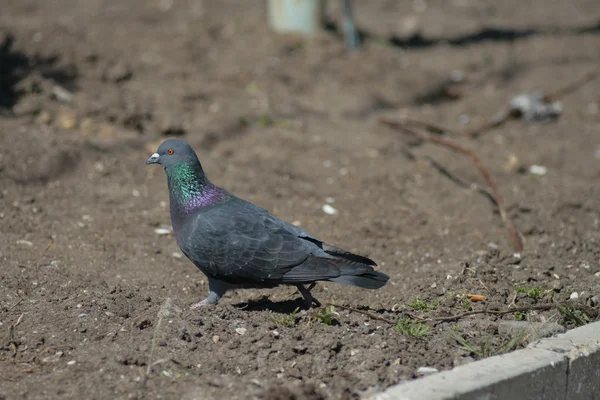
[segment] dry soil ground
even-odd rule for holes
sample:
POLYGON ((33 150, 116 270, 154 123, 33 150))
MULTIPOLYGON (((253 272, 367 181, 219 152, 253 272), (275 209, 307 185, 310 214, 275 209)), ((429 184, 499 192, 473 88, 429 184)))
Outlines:
MULTIPOLYGON (((429 158, 466 181, 486 185, 467 158, 432 145, 416 146, 376 122, 377 118, 408 115, 457 129, 472 127, 501 110, 512 95, 529 90, 552 91, 598 68, 600 61, 600 11, 597 0, 557 1, 430 0, 426 1, 357 1, 356 14, 359 27, 367 33, 363 50, 350 55, 333 29, 312 41, 274 35, 267 29, 263 1, 145 0, 3 0, 0 27, 0 398, 46 398, 318 399, 353 398, 417 376, 418 367, 448 368, 513 347, 504 344, 518 336, 499 332, 501 322, 517 319, 573 327, 578 319, 596 319, 600 282, 600 79, 563 98, 564 113, 557 121, 540 125, 513 121, 476 139, 455 138, 476 151, 497 180, 511 217, 524 236, 526 248, 520 258, 514 256, 495 207, 475 189, 459 186, 430 165, 429 158), (326 241, 375 259, 392 280, 384 289, 374 292, 323 283, 313 293, 323 301, 360 309, 393 321, 410 321, 400 327, 337 307, 331 325, 307 314, 289 315, 300 303, 294 289, 248 290, 230 294, 216 307, 192 311, 187 307, 207 294, 206 278, 180 254, 172 236, 155 233, 169 224, 166 181, 161 168, 146 167, 145 160, 165 136, 181 136, 194 145, 212 181, 302 227, 326 241), (432 321, 418 326, 418 318, 442 317, 467 311, 549 304, 555 301, 580 311, 566 317, 554 308, 500 316, 482 314, 449 322, 432 321), (486 302, 471 303, 464 294, 484 294, 486 302), (530 174, 531 164, 547 168, 544 177, 530 174), (338 213, 330 216, 321 210, 329 200, 338 213), (456 342, 457 332, 467 343, 456 342)), ((339 14, 332 3, 329 14, 335 22, 339 14)))

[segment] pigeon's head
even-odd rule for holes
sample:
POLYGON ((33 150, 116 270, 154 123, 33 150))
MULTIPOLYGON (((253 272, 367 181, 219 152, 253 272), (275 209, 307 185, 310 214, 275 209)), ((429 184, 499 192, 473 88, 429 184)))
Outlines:
POLYGON ((146 164, 160 164, 166 169, 170 166, 182 164, 197 163, 199 162, 196 154, 190 145, 186 142, 182 140, 172 139, 168 139, 159 146, 156 152, 147 159, 146 164))

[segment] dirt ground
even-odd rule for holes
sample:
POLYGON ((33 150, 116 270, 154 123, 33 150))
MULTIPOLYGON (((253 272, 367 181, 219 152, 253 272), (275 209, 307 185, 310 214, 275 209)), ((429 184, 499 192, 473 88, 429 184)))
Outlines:
MULTIPOLYGON (((600 78, 563 98, 564 114, 554 122, 534 125, 514 120, 475 139, 455 139, 474 149, 497 180, 509 213, 525 238, 525 251, 516 258, 496 209, 479 191, 458 185, 431 165, 431 159, 456 176, 485 188, 485 183, 468 159, 433 145, 418 146, 377 123, 377 118, 407 115, 458 130, 473 127, 502 110, 512 95, 533 90, 553 91, 599 67, 600 58, 600 11, 596 0, 556 1, 429 0, 425 1, 356 1, 356 19, 366 35, 362 51, 349 54, 333 28, 310 42, 270 33, 263 2, 180 0, 4 0, 0 26, 0 399, 97 398, 162 399, 353 399, 418 376, 418 367, 446 369, 519 346, 524 341, 498 330, 502 321, 556 322, 568 328, 597 318, 600 284, 600 78), (379 292, 321 283, 313 292, 322 301, 368 311, 402 326, 337 307, 329 325, 310 313, 292 314, 301 303, 295 289, 245 290, 228 294, 217 306, 191 311, 188 306, 207 295, 206 278, 182 256, 172 236, 155 231, 169 226, 167 185, 162 169, 145 165, 146 159, 166 136, 181 136, 195 147, 211 181, 330 242, 374 259, 392 280, 379 292), (535 306, 561 302, 578 318, 554 308, 502 315, 480 314, 448 322, 418 321, 477 310, 535 306), (532 164, 547 168, 544 176, 530 174, 532 164), (465 294, 485 295, 485 302, 470 302, 465 294), (330 216, 321 209, 329 202, 339 213, 330 216), (470 350, 456 340, 457 333, 475 348, 470 350)), ((331 4, 327 15, 339 23, 337 4, 331 4)))

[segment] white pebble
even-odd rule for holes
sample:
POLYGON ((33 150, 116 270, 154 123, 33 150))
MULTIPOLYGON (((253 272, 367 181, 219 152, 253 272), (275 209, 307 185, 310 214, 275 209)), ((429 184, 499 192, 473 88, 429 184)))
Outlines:
POLYGON ((577 292, 573 292, 572 294, 571 292, 570 299, 577 299, 579 298, 579 294, 577 292))
POLYGON ((436 368, 428 367, 421 367, 417 370, 417 374, 421 376, 424 376, 434 374, 439 372, 436 368))
POLYGON ((291 223, 295 226, 301 226, 301 221, 297 220, 295 221, 294 221, 291 223))
POLYGON ((140 197, 140 193, 137 189, 133 189, 132 191, 132 195, 135 197, 140 197))
POLYGON ((435 282, 433 282, 430 287, 432 288, 436 288, 437 287, 437 283, 435 282))
POLYGON ((560 279, 559 275, 555 273, 553 275, 555 279, 558 279, 556 280, 560 279))
POLYGON ((350 355, 353 356, 354 356, 360 353, 360 350, 356 349, 352 349, 350 352, 350 355))
POLYGON ((179 259, 183 257, 183 254, 179 252, 174 252, 173 251, 172 256, 179 259))
POLYGON ((244 335, 247 331, 247 329, 242 327, 240 327, 235 329, 236 333, 241 334, 239 335, 244 335))
POLYGON ((580 265, 581 268, 588 269, 590 268, 590 265, 586 262, 582 262, 580 265))
POLYGON ((328 204, 326 204, 322 206, 323 213, 324 212, 330 215, 334 215, 338 213, 338 210, 328 204))
POLYGON ((17 242, 16 243, 20 245, 25 245, 32 246, 33 244, 32 242, 25 240, 17 240, 17 242))
POLYGON ((156 234, 159 235, 169 235, 171 232, 171 230, 166 228, 156 228, 155 231, 156 234))
POLYGON ((274 330, 270 333, 275 337, 279 337, 280 333, 276 330, 274 330))
POLYGON ((547 168, 543 166, 535 165, 531 165, 529 169, 529 172, 532 174, 540 176, 543 176, 547 174, 547 168))
POLYGON ((67 365, 73 365, 77 362, 74 360, 70 360, 72 361, 67 362, 67 365))
POLYGON ((600 277, 600 270, 598 273, 597 271, 594 275, 594 276, 599 277, 600 277))

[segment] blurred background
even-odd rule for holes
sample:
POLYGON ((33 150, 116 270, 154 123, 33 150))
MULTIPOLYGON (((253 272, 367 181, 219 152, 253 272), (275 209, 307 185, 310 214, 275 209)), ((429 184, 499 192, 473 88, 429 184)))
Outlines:
MULTIPOLYGON (((163 170, 144 166, 145 160, 167 136, 186 139, 196 150, 210 180, 331 243, 374 259, 392 282, 379 292, 322 284, 313 292, 319 300, 372 308, 391 318, 402 315, 415 296, 440 303, 437 313, 457 312, 456 293, 483 293, 489 306, 508 307, 516 287, 542 287, 566 302, 577 291, 577 302, 597 310, 600 287, 600 210, 598 206, 600 167, 600 86, 592 79, 561 98, 561 115, 544 124, 512 120, 475 138, 459 134, 491 120, 518 93, 551 93, 597 70, 600 62, 600 12, 597 1, 387 0, 326 1, 305 23, 289 20, 281 2, 217 0, 2 0, 0 23, 0 326, 3 330, 23 316, 0 352, 2 359, 18 360, 0 365, 0 396, 77 397, 93 388, 98 397, 263 398, 353 398, 417 376, 421 365, 445 370, 480 357, 447 344, 450 324, 437 325, 426 341, 400 335, 391 326, 342 311, 338 326, 278 327, 268 315, 293 311, 296 294, 291 288, 230 293, 216 310, 190 314, 175 312, 152 357, 166 360, 149 369, 148 356, 160 306, 169 297, 182 309, 206 295, 205 277, 184 258, 169 232, 168 195, 163 170), (487 187, 470 160, 431 144, 420 145, 377 123, 379 118, 411 118, 445 127, 448 137, 474 150, 497 181, 508 213, 525 239, 525 253, 516 258, 495 206, 471 186, 487 187), (432 165, 438 165, 467 184, 458 184, 432 165), (300 24, 304 33, 287 32, 286 26, 300 24)), ((472 340, 488 335, 501 344, 497 318, 486 316, 456 324, 472 340)), ((561 319, 550 312, 528 315, 531 320, 561 319)), ((537 301, 520 295, 521 305, 537 301)))

